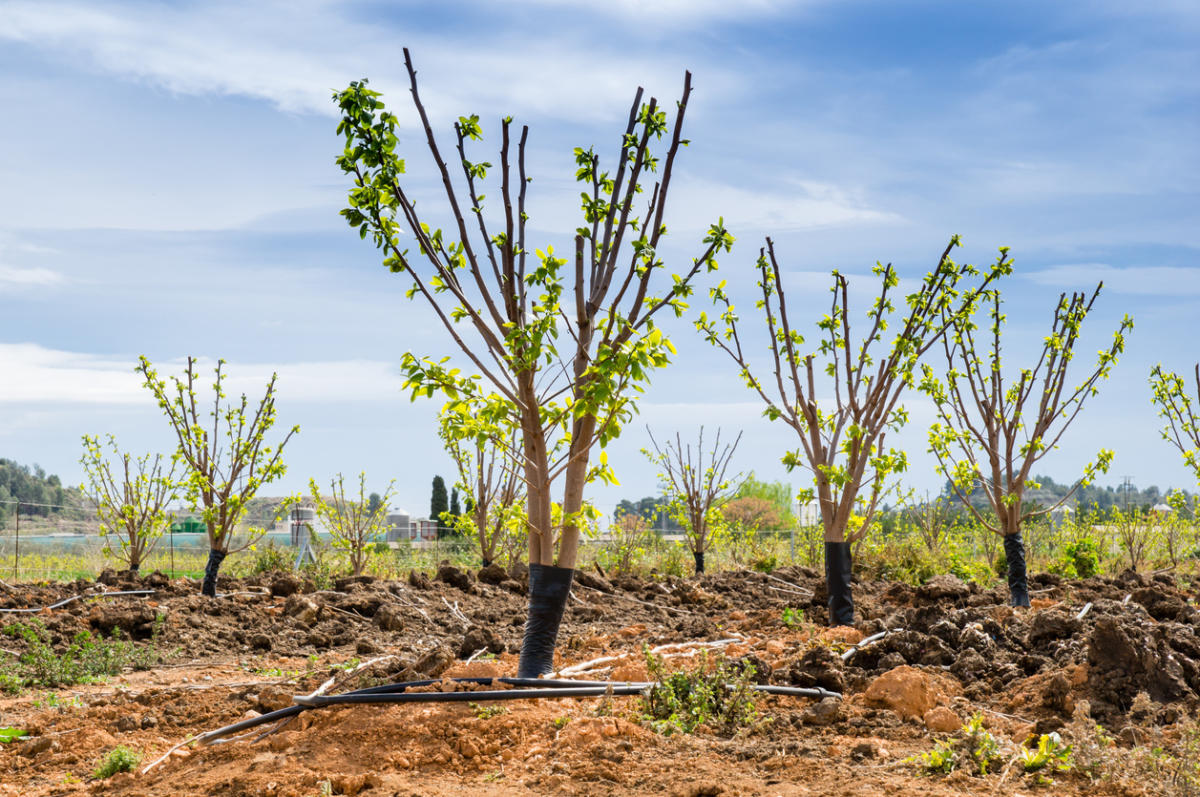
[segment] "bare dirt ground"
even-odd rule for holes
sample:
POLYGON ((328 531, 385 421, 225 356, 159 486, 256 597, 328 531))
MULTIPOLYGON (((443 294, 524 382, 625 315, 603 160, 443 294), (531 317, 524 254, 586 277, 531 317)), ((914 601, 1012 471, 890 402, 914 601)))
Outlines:
MULTIPOLYGON (((0 614, 0 625, 37 617, 60 646, 84 629, 150 639, 166 657, 162 664, 100 683, 0 696, 0 725, 25 728, 31 736, 0 747, 0 796, 109 794, 310 797, 318 795, 698 795, 1063 794, 1155 795, 1166 790, 1151 774, 1110 772, 1096 782, 1080 757, 1074 770, 1036 777, 1010 765, 980 778, 961 769, 947 776, 924 776, 904 759, 931 749, 979 711, 995 737, 1020 744, 1033 733, 1078 733, 1084 713, 1105 726, 1117 750, 1168 742, 1196 712, 1200 687, 1200 618, 1193 597, 1164 576, 1070 581, 1035 575, 1033 611, 1012 611, 1002 590, 983 591, 943 575, 918 588, 896 583, 856 584, 860 625, 855 629, 824 629, 824 597, 817 573, 801 568, 648 581, 580 574, 560 637, 558 666, 594 679, 640 680, 646 677, 642 646, 662 646, 674 666, 696 661, 700 641, 754 666, 772 684, 823 687, 846 694, 842 702, 770 697, 760 703, 766 721, 754 732, 726 739, 702 727, 697 734, 658 735, 637 721, 637 697, 504 702, 495 713, 465 704, 348 706, 311 710, 270 734, 271 725, 217 745, 180 747, 145 774, 145 766, 191 736, 280 707, 336 676, 329 693, 417 677, 513 675, 525 611, 525 582, 493 569, 468 574, 446 566, 433 577, 415 573, 406 583, 347 578, 325 591, 287 575, 221 582, 222 598, 203 599, 191 581, 106 574, 99 581, 24 587, 0 598, 0 608, 44 606, 64 597, 101 589, 154 589, 153 595, 81 600, 32 615, 0 614), (137 772, 95 781, 91 774, 100 758, 119 744, 144 754, 137 772), (842 659, 851 644, 886 628, 894 632, 842 659)), ((21 653, 22 642, 5 637, 2 646, 21 653)))

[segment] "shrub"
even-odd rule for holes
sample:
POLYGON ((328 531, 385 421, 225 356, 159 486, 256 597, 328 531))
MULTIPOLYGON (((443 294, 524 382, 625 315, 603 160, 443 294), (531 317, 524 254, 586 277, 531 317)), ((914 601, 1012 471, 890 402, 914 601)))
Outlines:
POLYGON ((141 761, 141 755, 133 750, 123 746, 118 746, 108 753, 101 761, 93 773, 93 777, 97 779, 105 779, 120 772, 132 771, 141 761))
POLYGON ((4 635, 23 640, 27 647, 11 668, 6 668, 5 677, 0 684, 6 691, 15 692, 29 686, 55 687, 90 682, 102 677, 119 674, 124 668, 147 669, 161 659, 156 643, 164 619, 160 616, 155 624, 154 633, 149 643, 140 647, 131 641, 121 639, 117 630, 110 639, 94 635, 87 631, 80 631, 62 653, 56 653, 50 642, 47 630, 39 620, 11 624, 3 629, 4 635))
POLYGON ((640 719, 656 732, 667 735, 677 731, 692 733, 703 725, 722 735, 732 735, 745 731, 753 731, 770 720, 761 716, 757 708, 753 687, 754 667, 719 658, 711 668, 705 651, 700 654, 696 668, 691 671, 667 672, 662 658, 654 655, 647 646, 645 653, 649 673, 655 684, 640 698, 640 719))

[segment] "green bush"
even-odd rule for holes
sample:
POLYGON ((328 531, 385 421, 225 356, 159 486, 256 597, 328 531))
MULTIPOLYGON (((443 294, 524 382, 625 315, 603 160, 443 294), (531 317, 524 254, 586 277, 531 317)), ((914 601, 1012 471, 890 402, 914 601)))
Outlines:
POLYGON ((273 540, 266 545, 259 548, 255 551, 251 570, 252 574, 258 574, 290 570, 292 566, 293 555, 288 549, 275 545, 273 540))
POLYGON ((105 779, 120 772, 132 771, 141 761, 141 755, 133 750, 123 746, 118 746, 108 753, 101 761, 93 773, 93 777, 97 779, 105 779))
POLYGON ((668 735, 677 731, 691 733, 701 726, 705 726, 722 735, 733 735, 742 731, 754 730, 770 720, 760 715, 755 701, 754 668, 721 658, 710 668, 706 652, 700 653, 695 670, 667 672, 662 658, 656 656, 644 647, 648 671, 655 684, 640 698, 640 719, 656 732, 668 735))
POLYGON ((149 643, 141 647, 122 638, 115 629, 111 638, 96 636, 87 631, 80 631, 62 653, 56 653, 50 642, 48 632, 40 620, 31 620, 27 623, 14 623, 3 628, 4 635, 25 641, 26 649, 10 667, 6 667, 0 686, 6 691, 14 693, 31 686, 55 687, 91 682, 103 677, 119 674, 125 667, 148 669, 161 659, 156 643, 164 619, 160 616, 156 622, 154 633, 149 643))

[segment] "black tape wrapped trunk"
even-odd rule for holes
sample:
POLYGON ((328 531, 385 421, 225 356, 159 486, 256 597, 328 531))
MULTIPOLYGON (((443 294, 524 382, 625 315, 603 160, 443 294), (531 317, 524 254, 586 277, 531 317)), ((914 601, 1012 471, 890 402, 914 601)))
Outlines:
POLYGON ((693 553, 695 564, 695 575, 701 575, 705 573, 705 552, 701 551, 693 551, 693 553))
POLYGON ((535 678, 553 671, 553 659, 557 636, 575 573, 574 569, 532 563, 529 568, 529 608, 518 668, 518 678, 535 678))
POLYGON ((852 567, 850 542, 825 542, 825 571, 828 596, 829 626, 850 626, 854 624, 854 607, 851 589, 851 579, 852 567))
POLYGON ((226 552, 214 549, 210 549, 201 591, 203 595, 215 598, 218 573, 221 564, 226 556, 226 552))
POLYGON ((1007 565, 1008 582, 1010 594, 1010 605, 1016 607, 1030 607, 1030 601, 1028 592, 1025 550, 1021 533, 1014 534, 1005 536, 1003 542, 1007 565))

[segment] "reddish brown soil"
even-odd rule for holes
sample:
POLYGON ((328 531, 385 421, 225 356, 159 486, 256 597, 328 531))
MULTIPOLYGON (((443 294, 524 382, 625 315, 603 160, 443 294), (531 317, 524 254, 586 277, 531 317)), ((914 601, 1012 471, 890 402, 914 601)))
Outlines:
MULTIPOLYGON (((685 580, 609 582, 592 574, 580 578, 559 640, 560 668, 602 658, 586 677, 637 680, 646 676, 641 646, 738 638, 724 654, 750 661, 773 683, 844 690, 840 706, 789 698, 767 698, 761 708, 771 721, 752 733, 729 739, 703 729, 695 735, 659 736, 636 722, 636 698, 505 703, 494 717, 462 704, 337 707, 310 711, 270 735, 265 725, 244 738, 202 747, 184 746, 150 771, 95 781, 90 775, 100 757, 120 743, 145 753, 144 766, 188 737, 291 703, 291 695, 310 692, 331 675, 330 664, 380 659, 354 674, 343 673, 330 694, 373 683, 431 676, 513 674, 526 603, 523 578, 445 569, 433 579, 418 574, 405 583, 349 579, 324 592, 286 575, 220 584, 227 597, 202 599, 191 582, 104 576, 105 589, 154 588, 153 596, 87 600, 36 614, 60 645, 80 630, 120 630, 145 640, 164 615, 156 645, 170 657, 151 671, 131 672, 105 683, 0 697, 0 723, 29 729, 30 738, 0 747, 0 796, 67 794, 285 796, 486 794, 825 795, 1024 793, 1037 787, 1018 773, 923 777, 902 760, 933 747, 939 722, 951 727, 981 709, 993 733, 1020 742, 1030 734, 1062 729, 1081 702, 1125 745, 1143 743, 1148 731, 1167 732, 1195 712, 1200 684, 1200 618, 1188 595, 1163 578, 1094 579, 1066 583, 1052 576, 1034 577, 1036 608, 1018 613, 1004 606, 1004 596, 939 576, 923 587, 876 583, 855 586, 861 622, 857 629, 823 629, 823 597, 816 573, 795 567, 774 574, 726 573, 685 580), (850 643, 883 628, 901 629, 842 662, 839 653, 850 643), (803 608, 810 623, 787 628, 781 611, 787 606, 803 608), (488 660, 462 661, 482 649, 488 660)), ((1080 772, 1054 775, 1053 794, 1158 794, 1157 784, 1138 777, 1095 784, 1080 772)), ((23 587, 17 595, 0 596, 0 607, 41 606, 98 585, 80 583, 23 587)), ((0 625, 32 616, 4 614, 0 625)))

